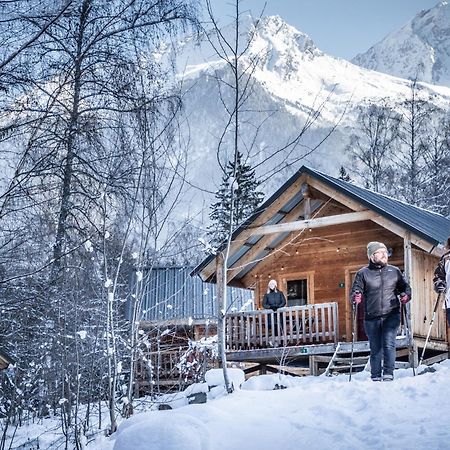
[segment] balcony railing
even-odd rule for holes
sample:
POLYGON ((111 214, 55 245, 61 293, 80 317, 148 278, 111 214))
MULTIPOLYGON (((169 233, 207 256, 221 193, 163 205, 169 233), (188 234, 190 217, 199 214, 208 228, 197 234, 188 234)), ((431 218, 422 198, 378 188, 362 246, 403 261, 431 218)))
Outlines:
POLYGON ((226 351, 289 346, 333 342, 337 343, 338 337, 338 306, 336 302, 280 308, 275 313, 271 310, 260 310, 248 312, 234 313, 226 316, 226 351))

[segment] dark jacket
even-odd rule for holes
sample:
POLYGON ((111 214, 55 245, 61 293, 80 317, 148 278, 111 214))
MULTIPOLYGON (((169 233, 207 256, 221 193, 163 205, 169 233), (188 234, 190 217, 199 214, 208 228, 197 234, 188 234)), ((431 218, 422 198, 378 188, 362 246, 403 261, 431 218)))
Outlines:
POLYGON ((352 301, 354 293, 358 291, 362 293, 365 310, 365 320, 370 319, 386 315, 395 310, 399 310, 399 302, 397 295, 405 293, 411 298, 411 289, 409 285, 398 268, 392 265, 380 266, 370 261, 369 265, 359 270, 356 275, 352 287, 350 300, 352 301))
POLYGON ((265 294, 263 300, 263 308, 266 309, 271 309, 275 311, 277 309, 286 305, 286 301, 285 297, 283 293, 277 290, 278 291, 269 291, 271 292, 265 294))
POLYGON ((437 266, 435 270, 433 279, 435 291, 439 292, 438 286, 442 285, 446 288, 445 299, 445 305, 447 309, 448 324, 450 328, 450 274, 450 250, 441 257, 437 266))
POLYGON ((450 260, 450 251, 444 254, 440 259, 438 264, 435 270, 434 275, 433 281, 434 283, 435 291, 438 292, 437 286, 441 283, 442 283, 446 286, 447 285, 446 280, 447 276, 445 267, 447 262, 450 260))

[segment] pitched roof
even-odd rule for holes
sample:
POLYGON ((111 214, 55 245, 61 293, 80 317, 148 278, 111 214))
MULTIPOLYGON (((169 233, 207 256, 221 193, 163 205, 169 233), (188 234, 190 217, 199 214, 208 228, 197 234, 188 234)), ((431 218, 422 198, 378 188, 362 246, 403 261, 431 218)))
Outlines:
POLYGON ((442 215, 409 204, 392 198, 382 194, 369 190, 330 176, 316 170, 303 166, 298 172, 307 173, 319 180, 331 186, 355 200, 363 204, 372 210, 423 238, 435 246, 446 241, 450 234, 450 220, 442 215))
MULTIPOLYGON (((303 175, 307 175, 315 179, 382 216, 430 243, 433 247, 444 243, 450 235, 450 220, 441 215, 406 203, 376 192, 360 187, 348 182, 335 178, 306 166, 302 167, 268 199, 262 204, 254 214, 235 230, 232 236, 232 241, 252 223, 277 199, 303 175)), ((302 201, 302 195, 299 193, 288 199, 265 224, 276 224, 291 210, 302 201)), ((254 236, 244 243, 239 250, 230 256, 229 262, 230 266, 239 259, 262 237, 254 236)), ((214 258, 214 254, 204 259, 192 272, 191 275, 199 274, 214 258)), ((290 233, 279 233, 266 248, 273 248, 290 233)), ((247 266, 245 273, 251 269, 256 263, 251 266, 247 266)), ((312 204, 312 209, 321 206, 312 204)), ((256 259, 265 255, 261 254, 256 259)), ((240 276, 246 274, 242 272, 240 276)))

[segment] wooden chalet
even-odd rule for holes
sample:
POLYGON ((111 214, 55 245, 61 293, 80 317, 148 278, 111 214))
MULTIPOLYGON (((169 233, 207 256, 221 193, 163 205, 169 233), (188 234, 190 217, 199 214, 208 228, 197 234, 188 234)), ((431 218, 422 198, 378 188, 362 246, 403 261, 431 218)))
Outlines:
POLYGON ((10 365, 14 364, 14 362, 13 358, 9 356, 6 352, 0 349, 0 370, 7 369, 9 366, 10 365))
MULTIPOLYGON (((424 343, 428 331, 436 296, 433 290, 433 272, 444 249, 442 244, 450 234, 450 220, 440 215, 371 191, 303 166, 248 219, 233 235, 227 269, 229 285, 252 289, 255 294, 255 311, 226 314, 226 344, 228 360, 259 363, 262 370, 269 364, 292 365, 309 362, 311 373, 316 373, 320 362, 328 366, 327 371, 339 357, 339 352, 348 353, 352 335, 352 316, 349 293, 355 273, 367 263, 366 245, 370 241, 383 241, 391 252, 389 263, 400 267, 412 286, 412 297, 397 340, 398 359, 406 359, 406 364, 417 364, 417 355, 424 343), (278 320, 274 320, 274 312, 262 309, 261 304, 268 282, 273 277, 287 298, 287 306, 277 311, 278 320)), ((427 348, 430 363, 448 357, 448 338, 444 311, 439 308, 427 348)), ((204 281, 215 282, 220 261, 212 256, 203 261, 194 271, 204 281)), ((368 354, 368 344, 363 327, 363 308, 358 308, 357 350, 368 354)))

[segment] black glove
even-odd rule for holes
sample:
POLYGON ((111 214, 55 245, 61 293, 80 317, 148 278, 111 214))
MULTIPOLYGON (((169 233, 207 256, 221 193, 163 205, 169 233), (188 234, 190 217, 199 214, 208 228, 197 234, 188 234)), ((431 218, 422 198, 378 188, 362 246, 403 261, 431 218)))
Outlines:
POLYGON ((436 292, 441 293, 445 292, 446 290, 446 284, 445 282, 441 280, 437 280, 434 285, 436 292))

